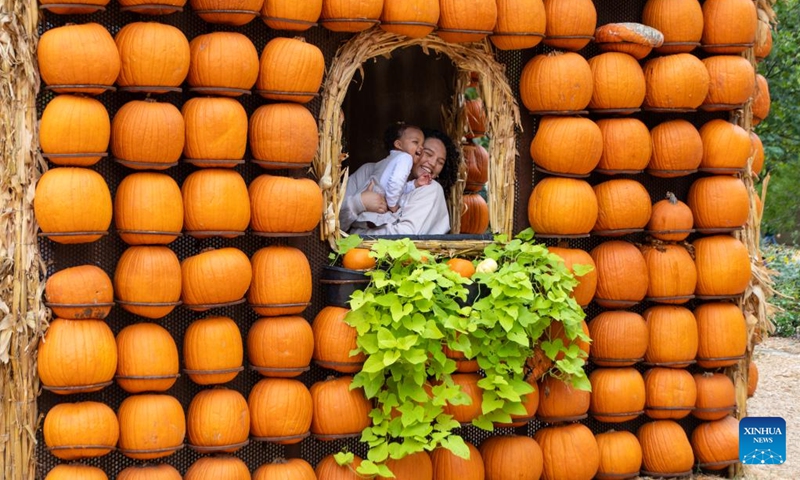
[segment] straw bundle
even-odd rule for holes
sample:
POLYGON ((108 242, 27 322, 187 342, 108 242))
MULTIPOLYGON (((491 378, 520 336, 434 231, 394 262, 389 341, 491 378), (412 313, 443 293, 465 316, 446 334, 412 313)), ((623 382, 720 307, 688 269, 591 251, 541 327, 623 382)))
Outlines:
MULTIPOLYGON (((340 230, 338 216, 345 193, 348 171, 340 166, 347 156, 342 150, 342 117, 341 106, 353 77, 359 72, 363 75, 362 63, 380 56, 387 57, 396 49, 418 46, 428 55, 431 51, 448 56, 460 72, 475 72, 480 75, 482 92, 487 115, 488 131, 490 138, 490 170, 489 189, 490 225, 493 232, 511 234, 513 229, 516 149, 515 127, 520 126, 520 114, 515 98, 506 80, 504 69, 494 58, 488 41, 472 44, 450 44, 433 35, 418 39, 407 39, 374 27, 354 37, 339 49, 326 76, 319 119, 320 146, 312 166, 324 195, 325 207, 320 231, 322 239, 329 241, 334 249, 336 240, 345 234, 340 230)), ((448 200, 451 216, 451 231, 457 231, 460 218, 460 202, 464 182, 448 200)), ((458 125, 448 133, 454 136, 458 125)), ((449 242, 442 242, 440 246, 448 248, 449 242)), ((460 134, 453 139, 458 143, 460 134)))
POLYGON ((38 151, 36 100, 39 87, 39 79, 35 60, 38 14, 36 2, 21 2, 13 0, 2 0, 0 11, 0 113, 0 151, 2 158, 0 165, 0 274, 0 371, 2 386, 0 413, 0 470, 5 480, 35 479, 35 435, 39 417, 36 399, 39 388, 36 372, 36 344, 46 324, 46 309, 42 303, 44 265, 38 251, 36 238, 37 229, 32 208, 34 185, 44 166, 38 151))

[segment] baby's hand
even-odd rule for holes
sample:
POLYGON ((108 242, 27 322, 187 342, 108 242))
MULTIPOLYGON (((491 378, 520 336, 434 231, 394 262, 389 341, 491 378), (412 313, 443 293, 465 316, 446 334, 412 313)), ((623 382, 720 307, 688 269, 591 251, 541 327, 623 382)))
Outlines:
POLYGON ((432 179, 431 175, 427 174, 425 174, 415 179, 415 187, 420 187, 428 185, 431 183, 432 179))
POLYGON ((394 205, 396 206, 387 206, 387 207, 390 212, 395 213, 398 211, 399 207, 399 205, 394 205))

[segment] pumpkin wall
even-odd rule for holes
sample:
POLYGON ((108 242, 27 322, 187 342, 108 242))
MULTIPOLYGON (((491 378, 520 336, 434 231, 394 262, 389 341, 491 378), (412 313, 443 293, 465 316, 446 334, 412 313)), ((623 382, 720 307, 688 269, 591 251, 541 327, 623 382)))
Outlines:
MULTIPOLYGON (((308 168, 316 148, 320 60, 328 70, 339 46, 351 37, 331 4, 347 2, 266 2, 323 4, 321 25, 314 25, 321 13, 296 12, 296 21, 279 23, 285 13, 260 12, 269 21, 238 13, 223 13, 223 23, 209 23, 214 9, 231 10, 221 2, 192 1, 181 10, 147 17, 113 1, 102 11, 80 15, 43 12, 39 34, 53 33, 71 23, 95 23, 91 41, 75 38, 39 46, 59 59, 82 45, 99 45, 124 31, 118 47, 98 53, 102 65, 119 63, 126 79, 95 97, 74 96, 79 116, 62 113, 64 122, 89 121, 90 111, 99 118, 84 130, 110 138, 77 151, 51 151, 49 176, 68 171, 73 175, 50 182, 54 206, 36 214, 46 235, 38 242, 49 280, 69 268, 90 265, 100 270, 67 277, 68 286, 94 281, 114 291, 111 311, 94 310, 52 322, 47 338, 71 324, 88 323, 51 347, 86 344, 81 378, 67 378, 40 347, 39 369, 43 387, 38 409, 45 418, 63 404, 94 402, 119 413, 118 439, 99 439, 79 430, 61 445, 107 447, 84 461, 114 478, 146 458, 159 458, 184 474, 201 469, 215 451, 224 450, 236 457, 228 468, 253 470, 280 457, 302 458, 314 466, 345 445, 363 457, 358 438, 366 406, 351 398, 344 416, 308 419, 322 387, 310 388, 330 375, 348 375, 341 361, 332 360, 338 371, 304 360, 265 359, 255 353, 260 348, 278 351, 290 343, 310 355, 315 335, 304 323, 336 322, 320 279, 331 249, 317 234, 319 215, 323 206, 308 168), (297 424, 282 431, 246 403, 256 395, 297 417, 297 424), (187 434, 148 444, 145 418, 156 418, 187 434), (116 377, 96 367, 117 363, 116 377), (105 319, 90 333, 87 317, 105 319), (142 380, 138 365, 159 378, 142 380), (100 348, 116 335, 118 348, 100 348), (224 129, 216 144, 202 142, 224 129)), ((598 289, 585 311, 595 343, 650 342, 650 349, 638 353, 602 351, 587 364, 596 391, 579 424, 556 428, 540 420, 490 433, 467 426, 462 435, 477 446, 493 435, 522 434, 554 446, 557 436, 599 434, 612 429, 637 433, 645 453, 641 469, 656 476, 691 473, 697 461, 719 471, 736 459, 698 459, 660 471, 656 428, 684 438, 690 458, 692 432, 712 417, 692 415, 695 399, 658 399, 651 391, 680 390, 708 372, 738 371, 748 341, 730 333, 730 350, 720 351, 714 339, 741 323, 741 294, 749 279, 748 249, 733 237, 751 218, 746 168, 750 149, 733 165, 731 153, 711 150, 743 136, 728 120, 748 97, 712 101, 716 108, 702 109, 704 91, 672 103, 671 81, 654 72, 663 60, 705 74, 709 57, 737 52, 701 50, 667 56, 604 52, 590 39, 596 27, 615 22, 640 22, 653 0, 629 0, 622 2, 574 2, 597 11, 588 31, 572 31, 553 1, 546 1, 549 38, 532 49, 496 51, 524 115, 517 143, 514 231, 532 226, 546 245, 588 251, 597 266, 598 289), (580 105, 549 104, 548 89, 562 80, 583 73, 586 81, 574 97, 586 97, 580 105), (533 63, 570 60, 563 73, 526 74, 533 63), (688 204, 655 225, 659 201, 670 197, 688 204), (587 147, 576 164, 558 157, 564 141, 587 147), (685 132, 687 145, 659 144, 659 130, 685 132), (668 155, 679 147, 696 156, 696 164, 677 166, 668 155), (673 245, 650 241, 651 231, 686 235, 673 245), (674 338, 696 343, 683 358, 674 338), (600 325, 607 320, 631 328, 622 332, 600 325), (719 272, 718 267, 742 262, 740 270, 719 272), (669 329, 684 314, 686 331, 669 329), (576 49, 578 54, 554 55, 554 48, 576 49), (680 264, 690 278, 667 273, 680 264), (614 399, 631 399, 630 405, 615 405, 614 399), (558 209, 577 201, 569 212, 558 209)), ((46 429, 38 434, 38 469, 43 476, 60 464, 70 449, 52 445, 46 429)), ((60 67, 49 77, 40 63, 45 84, 101 84, 103 72, 87 79, 59 80, 71 67, 60 67)), ((41 117, 70 94, 47 89, 37 99, 41 117)), ((393 121, 392 114, 374 104, 375 117, 393 121)), ((734 413, 734 403, 720 406, 721 418, 734 413)), ((47 191, 37 193, 37 208, 46 207, 47 191)), ((348 144, 359 140, 359 132, 349 131, 348 144)), ((550 471, 548 478, 578 478, 550 471)), ((747 44, 735 39, 717 43, 747 44)))

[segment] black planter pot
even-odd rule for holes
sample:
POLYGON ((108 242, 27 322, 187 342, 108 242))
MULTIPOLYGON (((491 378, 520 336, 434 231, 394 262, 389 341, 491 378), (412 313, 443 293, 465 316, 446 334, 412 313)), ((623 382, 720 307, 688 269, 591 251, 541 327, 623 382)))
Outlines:
POLYGON ((357 290, 362 290, 370 283, 370 278, 362 271, 347 269, 341 267, 331 266, 324 266, 322 276, 320 281, 325 287, 325 299, 326 305, 349 308, 349 302, 351 294, 357 290))
POLYGON ((474 304, 473 303, 480 298, 481 298, 480 293, 479 284, 475 283, 470 284, 465 286, 468 291, 467 298, 463 302, 460 298, 456 298, 456 303, 461 307, 474 304))

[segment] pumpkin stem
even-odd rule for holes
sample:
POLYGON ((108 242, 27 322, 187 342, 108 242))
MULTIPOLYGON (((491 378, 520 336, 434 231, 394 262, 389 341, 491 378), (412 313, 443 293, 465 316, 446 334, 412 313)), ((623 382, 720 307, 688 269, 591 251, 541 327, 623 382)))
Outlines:
POLYGON ((300 36, 296 36, 292 38, 295 40, 297 40, 301 42, 306 43, 306 39, 304 37, 300 36))
POLYGON ((666 194, 666 198, 669 202, 670 204, 675 205, 676 205, 678 201, 674 193, 672 192, 667 192, 666 194))
POLYGON ((272 464, 287 464, 288 462, 288 460, 282 457, 276 457, 272 462, 272 464))

